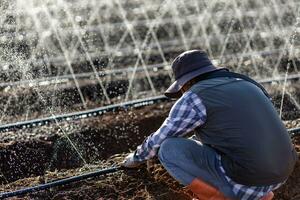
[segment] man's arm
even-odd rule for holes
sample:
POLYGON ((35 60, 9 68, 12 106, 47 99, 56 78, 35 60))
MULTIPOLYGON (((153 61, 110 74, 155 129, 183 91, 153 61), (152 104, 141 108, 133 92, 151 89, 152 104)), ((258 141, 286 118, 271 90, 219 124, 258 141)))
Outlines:
POLYGON ((159 147, 164 140, 169 137, 181 137, 185 135, 193 130, 197 127, 205 123, 206 117, 206 109, 201 100, 194 92, 188 91, 176 102, 172 108, 168 117, 157 131, 148 136, 145 140, 137 149, 135 153, 131 155, 131 160, 137 162, 141 162, 149 159, 155 156, 159 147))

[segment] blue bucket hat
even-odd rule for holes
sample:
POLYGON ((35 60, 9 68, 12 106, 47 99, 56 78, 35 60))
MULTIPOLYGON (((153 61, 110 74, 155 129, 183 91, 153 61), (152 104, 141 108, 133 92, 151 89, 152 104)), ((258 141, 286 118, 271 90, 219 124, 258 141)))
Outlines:
POLYGON ((164 94, 168 97, 171 98, 178 98, 182 95, 180 90, 186 83, 195 78, 203 74, 214 71, 219 70, 225 68, 216 68, 212 63, 208 57, 207 53, 205 51, 199 50, 192 50, 184 52, 175 58, 172 64, 172 70, 175 76, 175 82, 166 90, 164 94))

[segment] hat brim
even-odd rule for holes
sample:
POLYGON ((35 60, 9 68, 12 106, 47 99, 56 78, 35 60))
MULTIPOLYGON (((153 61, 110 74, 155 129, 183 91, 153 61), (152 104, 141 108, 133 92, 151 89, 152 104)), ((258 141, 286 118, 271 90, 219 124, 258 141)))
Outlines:
POLYGON ((165 92, 164 95, 168 97, 169 98, 179 98, 182 96, 181 89, 187 82, 203 74, 214 71, 222 69, 225 69, 223 68, 216 68, 215 66, 211 65, 204 67, 197 70, 191 72, 184 75, 174 82, 173 83, 165 92))

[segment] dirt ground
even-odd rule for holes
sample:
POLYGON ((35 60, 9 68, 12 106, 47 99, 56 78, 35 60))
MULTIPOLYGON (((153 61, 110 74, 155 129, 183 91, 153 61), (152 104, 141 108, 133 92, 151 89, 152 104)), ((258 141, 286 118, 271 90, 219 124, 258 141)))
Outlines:
MULTIPOLYGON (((165 200, 169 199, 188 200, 192 199, 192 193, 183 187, 177 182, 173 180, 156 160, 150 167, 145 166, 136 170, 126 170, 105 176, 95 178, 95 179, 83 181, 45 191, 38 192, 18 198, 10 198, 15 200, 28 199, 48 200, 73 199, 97 199, 101 200, 112 199, 132 199, 136 200, 149 199, 165 200)), ((44 183, 50 180, 83 173, 88 170, 94 170, 101 166, 105 168, 122 161, 124 155, 115 155, 103 162, 98 163, 98 165, 90 166, 91 169, 83 168, 79 168, 71 170, 67 170, 48 172, 43 176, 22 179, 5 186, 3 190, 10 190, 33 185, 44 183)), ((275 192, 275 200, 300 200, 300 163, 298 160, 295 170, 288 180, 287 183, 275 192)), ((300 137, 298 137, 293 140, 300 155, 300 137)))
MULTIPOLYGON (((158 104, 137 109, 115 113, 109 113, 100 117, 65 123, 56 124, 13 132, 1 133, 0 144, 0 185, 0 192, 14 190, 47 182, 55 179, 67 177, 99 169, 106 168, 119 163, 124 157, 124 153, 132 150, 143 141, 145 137, 158 128, 168 113, 173 102, 158 104), (66 138, 65 132, 74 143, 88 164, 83 167, 83 163, 66 138)), ((14 199, 58 199, 127 199, 192 199, 191 193, 186 188, 182 188, 177 182, 173 180, 157 161, 150 167, 144 166, 137 170, 126 170, 105 176, 43 191, 14 199)), ((276 192, 276 200, 300 200, 300 161, 286 184, 276 192)), ((300 127, 299 111, 288 96, 284 100, 283 114, 287 128, 300 127)), ((300 137, 296 137, 292 139, 300 155, 300 137)), ((281 98, 276 94, 273 99, 276 107, 281 98)))

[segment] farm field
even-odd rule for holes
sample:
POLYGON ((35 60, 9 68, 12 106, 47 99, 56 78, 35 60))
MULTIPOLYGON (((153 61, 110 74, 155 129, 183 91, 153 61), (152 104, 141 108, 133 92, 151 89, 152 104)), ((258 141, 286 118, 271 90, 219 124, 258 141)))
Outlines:
MULTIPOLYGON (((62 122, 59 126, 53 125, 17 131, 17 133, 8 132, 2 136, 0 149, 1 155, 1 170, 6 179, 2 177, 3 191, 15 190, 25 187, 44 183, 51 180, 68 177, 119 164, 127 152, 142 142, 145 137, 157 129, 163 121, 173 102, 161 103, 127 111, 120 111, 116 113, 108 113, 104 116, 66 123, 62 122), (79 149, 88 165, 85 165, 60 131, 64 128, 68 129, 69 137, 79 149)), ((40 199, 93 199, 97 198, 112 199, 141 199, 145 198, 164 199, 171 199, 176 196, 185 199, 189 199, 191 194, 170 177, 156 159, 150 168, 145 166, 138 170, 127 170, 81 182, 40 192, 27 196, 27 198, 40 199)), ((276 199, 298 199, 300 192, 296 186, 300 184, 300 176, 299 171, 300 163, 298 162, 294 172, 285 186, 276 191, 276 199)), ((283 114, 287 128, 299 127, 300 123, 299 112, 289 98, 286 98, 283 110, 283 114)), ((300 136, 293 137, 293 142, 300 153, 300 136)), ((279 96, 273 95, 274 104, 278 106, 279 96)))
MULTIPOLYGON (((0 0, 0 200, 3 193, 40 185, 69 177, 75 177, 102 169, 118 167, 128 153, 133 151, 143 142, 146 137, 158 129, 165 119, 175 101, 161 96, 174 80, 171 68, 172 60, 182 52, 193 49, 205 50, 216 67, 225 67, 231 71, 249 76, 263 85, 270 95, 279 116, 289 130, 297 130, 289 135, 300 157, 300 0, 154 0, 150 1, 128 0, 88 0, 0 0)), ((123 200, 131 199, 138 200, 193 200, 192 192, 171 178, 156 158, 137 170, 121 168, 116 172, 44 190, 9 198, 13 200, 51 200, 72 199, 123 200)), ((284 186, 275 191, 275 200, 300 200, 300 160, 284 186)))

